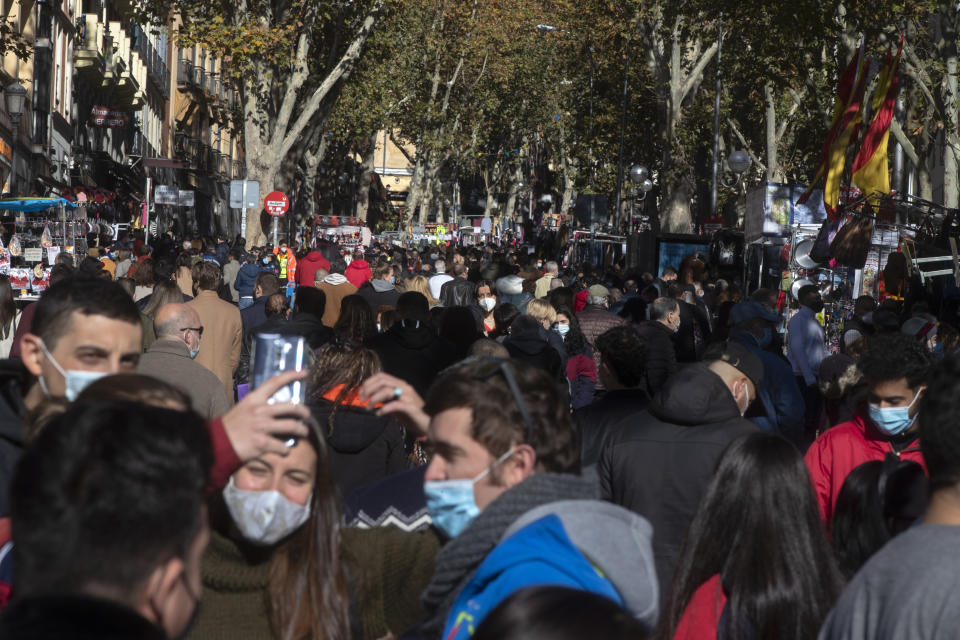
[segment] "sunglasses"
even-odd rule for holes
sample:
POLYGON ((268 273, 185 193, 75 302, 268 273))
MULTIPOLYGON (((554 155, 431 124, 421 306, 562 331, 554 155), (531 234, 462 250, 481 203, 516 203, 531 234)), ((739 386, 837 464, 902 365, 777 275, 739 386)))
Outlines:
POLYGON ((180 331, 193 331, 197 332, 198 336, 202 337, 204 328, 202 326, 200 327, 191 327, 181 328, 180 331))
POLYGON ((526 444, 532 444, 532 433, 533 429, 532 420, 522 396, 511 365, 508 361, 498 358, 485 358, 478 362, 471 373, 472 378, 479 381, 486 380, 498 374, 502 375, 521 414, 526 428, 526 444))

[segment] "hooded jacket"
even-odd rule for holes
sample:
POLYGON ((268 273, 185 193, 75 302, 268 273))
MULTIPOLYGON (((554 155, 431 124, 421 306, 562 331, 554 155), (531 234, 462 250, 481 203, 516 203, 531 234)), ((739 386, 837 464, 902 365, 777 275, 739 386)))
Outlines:
POLYGON ((388 306, 395 307, 400 294, 392 283, 384 280, 375 279, 369 281, 358 288, 357 294, 365 300, 371 308, 375 318, 379 306, 388 306))
POLYGON ((427 325, 420 325, 397 323, 386 332, 372 338, 368 345, 380 358, 385 372, 400 378, 412 385, 421 397, 425 397, 427 390, 439 372, 455 362, 456 358, 456 347, 449 341, 436 335, 432 328, 427 325))
POLYGON ((339 318, 343 300, 346 296, 354 294, 358 291, 357 287, 350 283, 344 275, 336 273, 331 273, 316 287, 320 290, 323 291, 326 297, 326 301, 323 315, 321 319, 324 325, 332 328, 336 323, 339 318))
POLYGON ((322 269, 329 272, 330 268, 330 262, 318 251, 314 250, 310 252, 296 264, 296 281, 299 286, 303 286, 310 287, 314 286, 315 276, 317 270, 322 269))
POLYGON ((446 640, 466 640, 473 635, 477 627, 496 606, 516 591, 528 586, 541 585, 562 586, 598 594, 622 605, 623 601, 609 580, 579 552, 567 534, 559 517, 550 514, 524 527, 499 544, 486 558, 465 588, 460 592, 448 616, 442 637, 446 640))
POLYGON ((667 593, 685 536, 721 454, 732 441, 757 430, 755 426, 743 418, 733 396, 722 379, 702 363, 695 363, 681 370, 669 380, 652 400, 647 411, 622 422, 615 427, 600 457, 598 469, 603 497, 643 516, 652 524, 656 533, 653 545, 661 591, 667 593))
POLYGON ((510 334, 503 343, 512 358, 538 368, 548 373, 554 380, 561 381, 565 379, 565 375, 563 367, 563 361, 560 355, 541 333, 538 326, 537 330, 522 331, 510 334))
POLYGON ((367 261, 360 259, 355 259, 347 267, 344 274, 349 282, 358 288, 365 282, 372 278, 372 273, 369 265, 367 261))
POLYGON ((262 271, 272 271, 270 267, 264 268, 259 263, 246 263, 241 266, 234 281, 234 287, 237 291, 240 297, 252 297, 254 294, 254 289, 257 278, 262 271))

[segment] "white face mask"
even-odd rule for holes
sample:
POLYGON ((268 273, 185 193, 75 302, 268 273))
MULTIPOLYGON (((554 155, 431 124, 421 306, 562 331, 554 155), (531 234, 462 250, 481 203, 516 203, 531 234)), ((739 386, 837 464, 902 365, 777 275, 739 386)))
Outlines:
POLYGON ((223 491, 224 500, 234 522, 246 540, 258 545, 269 546, 287 537, 301 527, 309 519, 311 496, 305 505, 300 505, 291 501, 278 491, 274 490, 260 491, 238 490, 232 476, 223 491))
POLYGON ((484 298, 479 301, 480 306, 485 312, 489 312, 488 313, 494 309, 496 302, 495 298, 484 298))
MULTIPOLYGON (((41 340, 40 345, 42 350, 46 357, 63 377, 65 382, 65 390, 64 395, 69 402, 73 402, 82 391, 88 386, 97 380, 108 375, 110 373, 79 370, 64 370, 54 358, 45 345, 41 340)), ((48 389, 46 382, 41 375, 38 380, 42 390, 47 396, 51 395, 48 389)))
POLYGON ((749 393, 749 386, 745 384, 744 389, 746 396, 746 403, 742 411, 740 412, 742 418, 746 412, 749 408, 751 400, 749 393))

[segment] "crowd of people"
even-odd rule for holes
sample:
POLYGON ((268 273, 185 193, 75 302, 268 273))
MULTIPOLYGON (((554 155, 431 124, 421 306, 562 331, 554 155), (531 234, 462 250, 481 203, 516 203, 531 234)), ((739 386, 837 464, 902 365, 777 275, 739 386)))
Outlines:
POLYGON ((61 253, 38 302, 19 307, 7 278, 0 278, 0 446, 0 637, 7 639, 126 638, 322 639, 761 638, 794 639, 947 638, 960 620, 951 602, 959 573, 949 544, 960 543, 960 432, 952 424, 960 408, 960 360, 954 357, 956 334, 921 302, 860 297, 845 322, 839 352, 828 349, 820 314, 825 304, 817 287, 803 287, 795 310, 774 290, 744 292, 694 255, 656 275, 588 264, 563 266, 536 246, 340 245, 246 247, 242 239, 145 237, 101 238, 83 259, 61 253), (314 354, 310 366, 258 382, 253 374, 258 338, 271 333, 301 339, 314 354), (296 382, 306 386, 304 401, 276 402, 276 392, 296 382))

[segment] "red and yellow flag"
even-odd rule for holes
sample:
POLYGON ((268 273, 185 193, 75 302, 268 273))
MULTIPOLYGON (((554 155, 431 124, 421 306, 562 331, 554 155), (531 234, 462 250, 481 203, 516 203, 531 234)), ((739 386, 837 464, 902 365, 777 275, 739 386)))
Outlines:
POLYGON ((814 178, 799 199, 798 204, 805 203, 814 189, 822 187, 824 191, 824 200, 828 215, 833 219, 836 215, 836 209, 839 199, 839 180, 843 170, 846 150, 859 128, 861 104, 866 84, 866 72, 871 61, 863 55, 863 44, 859 53, 851 60, 840 79, 831 125, 821 151, 820 162, 814 178), (833 186, 833 194, 828 196, 828 184, 833 186))
POLYGON ((853 182, 872 202, 889 193, 890 185, 888 166, 888 142, 891 123, 898 91, 898 69, 902 47, 902 42, 895 58, 891 59, 891 55, 888 51, 883 69, 880 74, 872 102, 873 116, 861 147, 853 165, 853 182))

